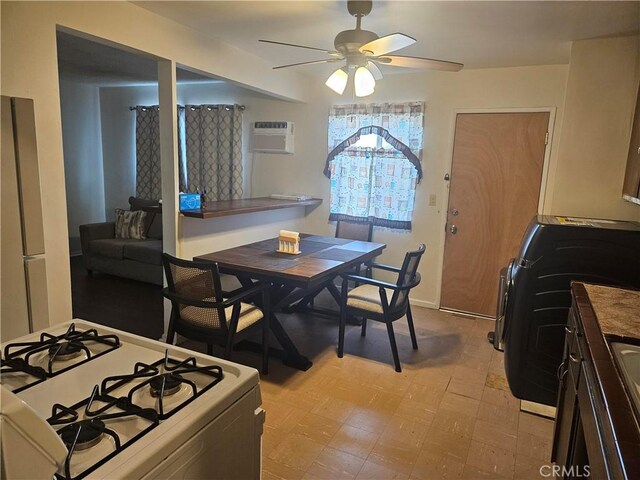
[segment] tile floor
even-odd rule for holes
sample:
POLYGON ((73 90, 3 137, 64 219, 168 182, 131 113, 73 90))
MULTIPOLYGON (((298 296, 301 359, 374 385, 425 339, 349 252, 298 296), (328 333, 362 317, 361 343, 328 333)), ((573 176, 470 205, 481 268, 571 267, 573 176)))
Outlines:
MULTIPOLYGON (((304 315, 283 316, 283 322, 301 351, 313 360, 314 366, 306 372, 295 371, 272 359, 270 374, 262 379, 263 406, 267 413, 263 439, 263 476, 264 480, 287 479, 376 479, 497 478, 518 479, 541 478, 539 467, 549 464, 553 421, 519 412, 519 402, 510 394, 504 375, 503 356, 486 341, 486 333, 493 328, 493 322, 458 316, 425 308, 413 308, 420 350, 412 351, 405 320, 395 322, 403 373, 394 372, 385 326, 371 321, 366 338, 362 338, 358 327, 349 327, 345 342, 345 357, 340 359, 336 357, 337 327, 334 320, 304 315)), ((260 361, 254 356, 246 358, 251 364, 260 361)))

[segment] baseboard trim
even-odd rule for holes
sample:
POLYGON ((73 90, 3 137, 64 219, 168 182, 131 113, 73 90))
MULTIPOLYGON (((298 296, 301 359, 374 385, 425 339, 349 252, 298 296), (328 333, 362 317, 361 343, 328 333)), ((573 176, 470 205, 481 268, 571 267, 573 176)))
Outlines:
POLYGON ((446 308, 440 308, 441 311, 462 317, 475 318, 486 320, 491 320, 495 321, 496 319, 493 317, 485 315, 455 310, 450 309, 446 308))
POLYGON ((410 304, 419 307, 429 308, 432 309, 436 309, 438 308, 435 302, 420 300, 421 299, 416 299, 410 298, 410 304))

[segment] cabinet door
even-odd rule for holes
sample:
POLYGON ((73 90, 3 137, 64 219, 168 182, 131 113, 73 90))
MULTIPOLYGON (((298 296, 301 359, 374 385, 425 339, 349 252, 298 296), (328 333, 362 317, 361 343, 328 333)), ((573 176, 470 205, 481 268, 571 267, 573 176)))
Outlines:
POLYGON ((568 368, 562 366, 563 370, 557 407, 552 455, 551 460, 559 465, 571 466, 573 460, 571 457, 572 443, 573 445, 577 422, 579 417, 576 392, 568 368))
POLYGON ((640 89, 636 103, 635 115, 631 137, 628 157, 623 190, 623 195, 640 200, 640 89))
POLYGON ((554 440, 551 459, 558 465, 570 466, 573 461, 571 453, 575 435, 576 428, 579 418, 577 391, 579 376, 575 374, 575 369, 571 369, 571 357, 575 355, 575 351, 577 336, 577 328, 573 306, 570 311, 566 329, 564 359, 558 371, 560 383, 554 432, 554 440))
POLYGON ((600 395, 591 386, 596 383, 593 372, 593 366, 590 361, 582 364, 581 374, 585 381, 582 381, 578 390, 578 399, 580 406, 580 415, 585 437, 589 439, 585 446, 589 462, 592 479, 603 478, 617 478, 608 471, 607 458, 615 458, 616 452, 607 450, 603 441, 603 431, 597 405, 605 405, 603 398, 595 399, 600 395))

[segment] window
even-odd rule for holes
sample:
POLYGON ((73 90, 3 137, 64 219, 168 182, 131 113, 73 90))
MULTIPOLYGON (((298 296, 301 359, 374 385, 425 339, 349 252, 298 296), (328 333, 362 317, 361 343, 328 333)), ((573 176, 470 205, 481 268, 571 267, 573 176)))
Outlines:
POLYGON ((394 149, 384 138, 374 133, 371 134, 361 135, 359 140, 353 145, 355 147, 381 149, 390 151, 394 149))
POLYGON ((379 104, 334 106, 330 112, 328 129, 329 153, 324 172, 331 180, 330 220, 347 219, 352 221, 365 220, 381 226, 410 231, 416 187, 422 176, 420 157, 422 153, 424 106, 421 102, 399 104, 379 104))

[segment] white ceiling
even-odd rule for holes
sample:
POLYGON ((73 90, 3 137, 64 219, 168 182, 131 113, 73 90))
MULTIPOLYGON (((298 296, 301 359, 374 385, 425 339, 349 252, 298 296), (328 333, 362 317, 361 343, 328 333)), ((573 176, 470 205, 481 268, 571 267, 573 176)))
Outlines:
MULTIPOLYGON (((461 62, 468 68, 479 68, 569 63, 570 41, 601 37, 627 35, 640 32, 640 2, 553 1, 541 2, 488 2, 374 1, 372 13, 363 19, 363 28, 374 31, 380 36, 399 31, 418 39, 418 43, 396 53, 461 62)), ((274 66, 323 58, 322 52, 258 43, 259 38, 333 49, 333 37, 342 30, 355 28, 355 19, 348 14, 345 1, 220 1, 198 2, 172 1, 141 1, 134 4, 260 56, 271 62, 274 66)), ((302 74, 335 70, 335 64, 293 67, 302 74)), ((385 73, 402 73, 410 70, 386 67, 385 73)))
MULTIPOLYGON (((93 84, 99 86, 116 86, 157 84, 157 62, 151 57, 98 43, 58 30, 57 35, 58 65, 60 78, 67 80, 93 84)), ((220 81, 178 68, 176 74, 178 82, 182 83, 207 82, 220 81)))

